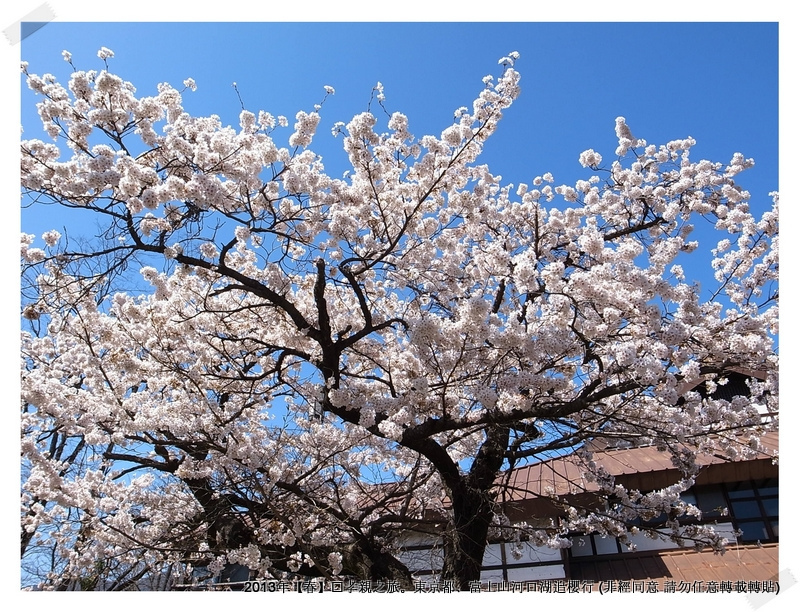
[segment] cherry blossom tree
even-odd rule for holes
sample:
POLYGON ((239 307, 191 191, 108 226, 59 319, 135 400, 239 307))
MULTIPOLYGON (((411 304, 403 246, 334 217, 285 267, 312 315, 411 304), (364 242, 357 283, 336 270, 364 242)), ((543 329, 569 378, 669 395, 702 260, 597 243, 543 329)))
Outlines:
MULTIPOLYGON (((94 238, 77 239, 52 229, 39 237, 23 233, 22 436, 22 556, 42 588, 125 588, 146 578, 161 588, 189 577, 194 566, 216 573, 236 562, 265 577, 294 573, 412 581, 398 553, 409 532, 441 537, 444 556, 440 577, 465 590, 478 577, 487 541, 493 533, 562 548, 575 530, 625 536, 636 518, 696 512, 679 499, 697 473, 697 454, 711 452, 741 459, 760 450, 760 436, 778 421, 764 422, 758 406, 777 411, 778 195, 760 219, 750 214, 749 195, 735 180, 753 162, 737 152, 728 164, 690 159, 691 137, 656 146, 634 136, 623 118, 616 119, 616 156, 609 164, 593 149, 579 154, 586 176, 572 185, 560 185, 546 172, 527 185, 504 185, 478 160, 482 147, 520 91, 515 52, 501 59, 501 76, 487 76, 471 107, 461 107, 439 136, 414 137, 406 115, 364 112, 336 126, 351 168, 343 179, 329 176, 310 146, 321 120, 320 109, 298 112, 286 147, 277 142, 286 118, 242 110, 238 129, 183 111, 183 92, 163 83, 153 97, 137 97, 133 86, 109 70, 110 49, 100 50, 102 71, 75 70, 67 86, 23 68, 51 142, 24 140, 21 145, 23 201, 90 212, 100 230, 94 238), (578 509, 561 500, 561 518, 513 525, 504 518, 502 474, 515 466, 575 450, 600 485, 595 504, 578 509), (594 464, 585 442, 656 445, 671 453, 683 476, 671 487, 654 492, 627 491, 594 464), (721 384, 733 368, 764 371, 764 380, 750 380, 751 398, 712 399, 696 386, 721 384), (706 299, 686 273, 710 263, 719 287, 706 299), (717 242, 698 250, 697 223, 717 242)), ((673 521, 673 535, 701 546, 725 546, 710 528, 687 529, 673 521)))

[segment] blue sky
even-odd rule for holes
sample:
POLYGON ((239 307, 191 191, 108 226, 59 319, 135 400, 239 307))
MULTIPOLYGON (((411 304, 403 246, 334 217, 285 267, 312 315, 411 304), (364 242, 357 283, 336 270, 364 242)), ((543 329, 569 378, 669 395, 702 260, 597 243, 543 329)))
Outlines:
MULTIPOLYGON (((180 88, 187 76, 196 79, 199 91, 183 96, 188 111, 200 114, 218 113, 226 123, 237 124, 240 105, 231 83, 236 82, 246 107, 292 118, 299 109, 308 110, 324 96, 323 85, 335 86, 336 95, 325 102, 320 132, 314 145, 336 169, 340 143, 329 136, 329 126, 365 109, 376 81, 384 83, 388 109, 407 113, 413 134, 438 133, 451 122, 454 109, 471 103, 485 74, 499 74, 497 59, 515 49, 522 55, 516 66, 522 75, 522 93, 487 146, 485 161, 508 182, 530 181, 537 174, 552 171, 558 182, 572 182, 581 175, 576 156, 588 147, 610 154, 615 147, 614 119, 625 115, 636 136, 657 144, 690 135, 698 141, 695 155, 727 162, 736 150, 756 159, 757 167, 742 177, 757 201, 778 186, 778 27, 776 23, 674 24, 647 23, 59 23, 55 21, 22 40, 22 55, 35 73, 52 72, 66 81, 71 68, 61 58, 61 50, 69 49, 78 68, 103 68, 95 53, 103 45, 116 52, 110 68, 135 84, 142 95, 154 93, 157 82, 166 81, 180 88)), ((32 92, 22 89, 22 123, 30 138, 38 128, 32 92)))
MULTIPOLYGON (((141 0, 134 5, 50 0, 47 5, 56 19, 3 52, 4 75, 21 112, 2 123, 4 151, 14 157, 21 122, 25 137, 41 137, 34 98, 19 80, 18 60, 27 60, 33 73, 51 72, 66 81, 71 67, 61 59, 61 50, 68 49, 79 69, 102 68, 95 51, 102 45, 116 52, 110 68, 135 84, 142 95, 154 93, 157 82, 167 81, 179 88, 187 76, 196 79, 198 90, 183 97, 189 112, 220 115, 225 123, 236 125, 240 103, 231 85, 235 80, 247 108, 293 117, 298 110, 309 110, 324 96, 323 85, 333 85, 337 94, 324 103, 321 126, 312 148, 323 153, 328 170, 345 170, 341 141, 329 137, 329 127, 366 109, 375 82, 384 83, 387 109, 408 114, 412 134, 438 133, 450 123, 454 109, 471 103, 485 74, 499 74, 497 59, 513 50, 520 51, 521 95, 489 142, 482 160, 506 182, 520 183, 550 170, 559 185, 587 176, 577 163, 579 152, 592 147, 611 160, 615 146, 614 119, 625 115, 635 136, 656 144, 692 135, 698 142, 692 157, 727 162, 735 151, 756 159, 756 167, 740 176, 757 210, 769 205, 768 192, 779 188, 778 179, 778 2, 764 0, 744 15, 719 10, 728 3, 674 1, 657 13, 634 2, 587 3, 562 2, 556 7, 512 11, 505 5, 408 1, 389 9, 376 7, 374 2, 292 3, 253 9, 251 3, 232 0, 187 12, 177 4, 141 0), (278 21, 364 19, 468 20, 506 18, 530 22, 498 23, 219 23, 239 19, 278 21), (772 23, 650 23, 653 19, 678 18, 708 21, 729 19, 772 23), (577 18, 589 20, 626 19, 635 23, 562 23, 577 18), (173 23, 186 18, 203 22, 173 23), (132 17, 151 21, 130 23, 132 17)), ((785 48, 794 44, 796 27, 781 18, 781 143, 786 151, 793 98, 788 98, 796 81, 785 48)), ((15 261, 18 221, 13 218, 2 226, 5 261, 15 261)), ((42 4, 21 0, 3 11, 3 28, 42 4)), ((4 174, 3 195, 15 214, 18 180, 15 168, 4 174)), ((16 346, 17 301, 11 299, 2 314, 15 325, 2 339, 16 346)), ((58 225, 58 219, 24 218, 23 230, 37 233, 58 225)), ((17 524, 12 505, 8 504, 10 525, 17 524)), ((793 214, 785 206, 781 224, 793 214)), ((792 186, 782 187, 784 203, 792 186)), ((784 551, 792 534, 786 529, 784 551)), ((16 441, 4 446, 14 452, 16 441)))
MULTIPOLYGON (((247 109, 288 116, 291 125, 298 110, 309 110, 324 97, 324 84, 333 86, 337 93, 325 101, 320 129, 311 148, 322 154, 328 171, 339 176, 347 167, 340 139, 332 138, 329 127, 367 109, 373 86, 380 80, 385 88, 387 110, 405 112, 414 135, 438 134, 451 123, 455 108, 471 105, 484 75, 501 73, 497 59, 516 49, 521 55, 516 67, 522 73, 522 94, 503 119, 480 161, 509 183, 529 182, 536 176, 552 171, 557 185, 592 175, 578 165, 578 153, 592 147, 610 161, 616 146, 614 118, 625 116, 636 137, 658 144, 692 135, 697 141, 693 157, 728 162, 735 151, 756 159, 756 167, 741 176, 741 183, 751 192, 754 211, 771 206, 768 192, 778 189, 778 23, 252 23, 52 22, 22 39, 21 54, 31 72, 56 74, 65 84, 72 69, 60 56, 66 48, 79 69, 103 69, 96 53, 102 45, 115 51, 109 68, 136 85, 139 95, 152 95, 163 80, 181 89, 185 78, 194 77, 199 90, 184 94, 184 107, 193 114, 219 114, 224 122, 238 127, 240 104, 234 81, 247 109)), ((36 96, 22 85, 21 114, 25 137, 39 137, 42 130, 35 110, 36 96)), ((22 229, 37 234, 67 223, 54 211, 46 216, 23 212, 22 229)), ((687 270, 689 277, 708 278, 708 270, 687 270)), ((291 127, 276 134, 278 140, 291 134, 291 127)), ((373 102, 373 110, 385 124, 381 111, 373 102)), ((707 253, 714 243, 700 246, 707 253)))

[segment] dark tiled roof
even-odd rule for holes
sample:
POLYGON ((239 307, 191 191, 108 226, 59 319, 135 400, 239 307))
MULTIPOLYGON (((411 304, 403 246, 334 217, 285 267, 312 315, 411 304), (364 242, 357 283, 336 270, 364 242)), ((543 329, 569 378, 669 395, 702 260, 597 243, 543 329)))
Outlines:
MULTIPOLYGON (((578 454, 571 454, 566 456, 549 460, 517 469, 507 476, 510 489, 505 499, 510 502, 540 497, 574 495, 598 490, 597 485, 585 477, 588 471, 578 454)), ((653 445, 626 449, 608 449, 594 452, 593 461, 606 469, 609 474, 616 477, 643 475, 654 475, 659 472, 677 471, 671 460, 669 453, 660 451, 653 445)), ((699 463, 704 466, 727 464, 743 464, 749 462, 732 462, 721 456, 704 455, 699 458, 699 463)), ((770 432, 763 438, 762 443, 770 452, 778 448, 778 432, 770 432)), ((757 459, 771 460, 771 454, 761 453, 757 459)))

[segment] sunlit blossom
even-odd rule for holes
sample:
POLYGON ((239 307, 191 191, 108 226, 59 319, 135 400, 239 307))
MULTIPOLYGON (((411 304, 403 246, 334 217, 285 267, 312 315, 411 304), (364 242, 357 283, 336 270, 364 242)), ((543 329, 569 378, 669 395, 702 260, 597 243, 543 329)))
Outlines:
MULTIPOLYGON (((386 110, 382 83, 364 93, 369 104, 348 121, 331 121, 349 167, 329 174, 313 145, 321 118, 317 111, 297 111, 291 134, 273 128, 289 126, 286 116, 242 109, 232 127, 217 115, 194 116, 183 107, 182 92, 163 82, 155 96, 139 96, 132 84, 109 72, 74 72, 65 87, 52 75, 24 77, 40 99, 39 118, 53 142, 21 141, 21 189, 35 211, 43 203, 74 208, 93 223, 94 240, 52 230, 19 238, 24 282, 21 382, 22 545, 47 552, 60 570, 42 578, 42 589, 69 579, 85 586, 146 567, 152 576, 218 574, 237 563, 265 580, 287 571, 330 576, 355 574, 367 566, 399 562, 407 528, 478 524, 484 548, 490 529, 516 530, 512 556, 522 542, 559 549, 577 532, 625 537, 662 513, 697 513, 680 499, 697 472, 699 453, 751 458, 770 427, 754 404, 778 411, 778 193, 759 217, 739 179, 754 162, 738 152, 727 164, 694 159, 695 140, 684 135, 661 146, 637 139, 623 117, 608 121, 611 164, 592 148, 579 154, 574 183, 541 169, 528 184, 510 185, 480 161, 483 149, 520 93, 519 54, 512 51, 433 134, 414 135, 408 116, 386 110), (551 526, 516 524, 496 512, 501 470, 513 459, 542 460, 555 448, 572 449, 586 481, 617 503, 604 509, 567 507, 551 526), (649 493, 621 486, 591 458, 587 441, 653 445, 668 454, 675 466, 676 481, 649 493), (754 399, 713 400, 691 385, 717 385, 730 365, 764 374, 750 385, 754 399), (708 251, 717 285, 698 288, 692 277, 708 251)), ((708 525, 669 534, 721 550, 725 541, 708 525)))

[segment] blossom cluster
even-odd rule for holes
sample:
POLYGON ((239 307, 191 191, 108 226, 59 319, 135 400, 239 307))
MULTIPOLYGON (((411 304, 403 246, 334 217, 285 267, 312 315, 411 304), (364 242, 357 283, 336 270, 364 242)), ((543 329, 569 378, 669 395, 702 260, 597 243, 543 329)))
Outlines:
MULTIPOLYGON (((557 449, 575 449, 591 439, 654 445, 670 453, 682 480, 649 494, 619 487, 585 455, 586 474, 619 504, 599 510, 566 509, 563 521, 546 528, 518 527, 529 540, 552 547, 567 546, 566 534, 579 529, 624 537, 632 521, 672 511, 693 513, 679 498, 694 477, 700 452, 747 458, 759 451, 759 437, 776 424, 762 416, 777 409, 778 194, 759 218, 738 176, 753 163, 738 153, 726 164, 693 159, 691 137, 656 145, 635 137, 623 117, 615 119, 616 156, 586 150, 577 159, 588 175, 568 186, 546 171, 527 184, 506 185, 478 160, 484 145, 521 91, 516 52, 501 58, 502 74, 485 78, 477 96, 437 135, 414 136, 404 113, 390 112, 388 122, 367 111, 335 126, 351 169, 345 177, 329 177, 311 146, 321 119, 320 111, 300 111, 284 147, 272 130, 289 122, 264 111, 241 111, 238 128, 223 125, 218 116, 194 117, 182 107, 182 91, 161 83, 155 96, 137 97, 134 86, 108 70, 111 50, 102 49, 103 71, 75 71, 66 88, 50 75, 27 74, 28 86, 40 95, 39 114, 52 143, 32 138, 21 142, 23 191, 30 200, 81 208, 101 225, 102 241, 77 247, 55 230, 21 236, 26 328, 22 338, 23 527, 31 550, 49 550, 55 560, 40 579, 44 589, 66 578, 84 581, 103 561, 104 581, 146 565, 162 576, 172 567, 203 567, 213 574, 239 563, 267 579, 289 572, 346 573, 359 554, 384 563, 407 535, 434 515, 455 526, 455 492, 479 489, 491 514, 501 467, 513 460, 541 460, 557 449), (761 373, 751 384, 752 398, 714 399, 697 388, 717 384, 729 369, 761 373), (689 272, 709 263, 719 286, 702 294, 689 272), (716 231, 711 262, 702 262, 696 224, 716 231), (129 280, 133 262, 139 262, 141 280, 129 280)), ((724 546, 713 532, 672 526, 668 536, 724 546)), ((387 103, 379 83, 376 100, 387 103)))

